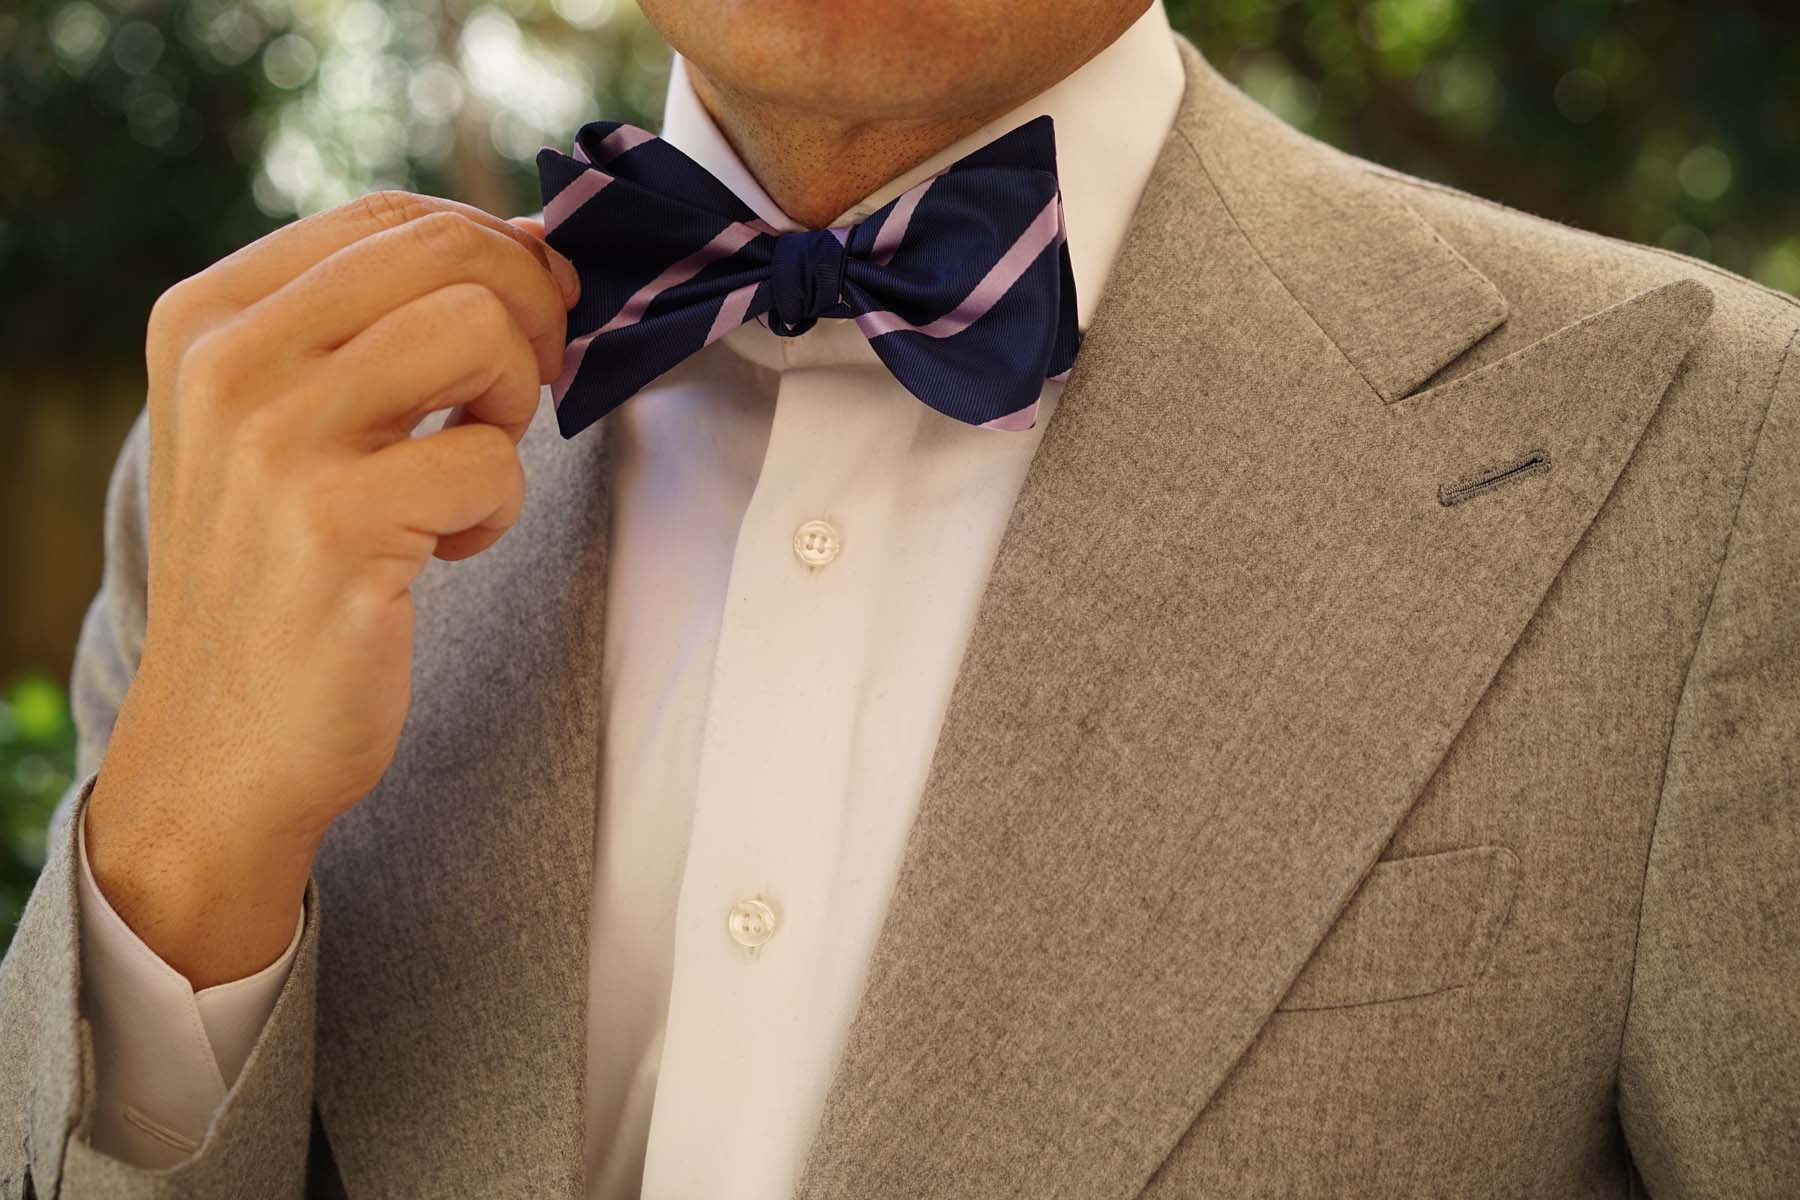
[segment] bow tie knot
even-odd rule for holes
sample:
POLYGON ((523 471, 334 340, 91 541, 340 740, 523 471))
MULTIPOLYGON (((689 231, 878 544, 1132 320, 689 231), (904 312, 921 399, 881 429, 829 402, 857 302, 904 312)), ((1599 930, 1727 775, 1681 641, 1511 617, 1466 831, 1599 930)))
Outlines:
POLYGON ((582 291, 569 313, 563 372, 550 387, 560 431, 570 438, 695 352, 751 320, 782 337, 800 336, 823 318, 852 320, 900 385, 938 412, 971 425, 1008 431, 1033 428, 1044 382, 1065 379, 1079 347, 1074 284, 1056 172, 1052 118, 1039 115, 912 186, 853 226, 782 232, 762 219, 717 178, 669 143, 635 126, 593 121, 581 128, 570 156, 545 147, 538 156, 547 242, 575 263, 582 291))
POLYGON ((780 234, 774 241, 769 279, 771 306, 768 325, 772 332, 785 337, 798 336, 811 328, 819 317, 840 306, 849 248, 849 230, 805 230, 780 234))

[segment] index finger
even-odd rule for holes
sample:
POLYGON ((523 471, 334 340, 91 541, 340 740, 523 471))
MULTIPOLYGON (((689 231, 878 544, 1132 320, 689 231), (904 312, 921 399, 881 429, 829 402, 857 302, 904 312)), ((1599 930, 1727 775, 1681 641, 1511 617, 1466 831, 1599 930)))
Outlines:
POLYGON ((436 212, 457 212, 508 237, 529 251, 556 279, 567 300, 573 298, 563 280, 575 279, 575 272, 564 257, 528 231, 472 205, 446 198, 392 190, 371 192, 340 206, 298 219, 227 255, 200 273, 229 300, 244 308, 275 292, 325 258, 360 239, 436 212), (561 259, 566 271, 552 267, 552 258, 561 259))

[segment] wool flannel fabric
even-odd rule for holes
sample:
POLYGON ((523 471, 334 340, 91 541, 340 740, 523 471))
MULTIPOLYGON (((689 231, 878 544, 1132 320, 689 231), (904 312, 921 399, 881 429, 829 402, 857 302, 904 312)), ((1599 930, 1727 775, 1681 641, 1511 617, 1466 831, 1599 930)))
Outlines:
POLYGON ((1074 285, 1055 161, 1053 121, 1040 115, 902 193, 865 220, 821 230, 779 231, 758 216, 713 175, 674 146, 635 126, 602 120, 583 126, 568 157, 546 146, 538 156, 547 241, 576 264, 583 295, 570 312, 563 373, 552 386, 560 433, 571 438, 691 354, 753 318, 780 336, 798 336, 824 317, 853 319, 900 383, 929 406, 960 421, 993 429, 1024 430, 1034 426, 1043 381, 1066 376, 1079 348, 1074 285))
MULTIPOLYGON (((1188 88, 997 553, 861 1002, 793 1194, 796 1200, 1055 1197, 1800 1197, 1800 905, 1795 747, 1800 745, 1800 303, 1700 262, 1595 236, 1338 153, 1269 115, 1180 40, 1188 88), (1539 448, 1555 466, 1447 507, 1438 487, 1539 448)), ((149 541, 149 410, 128 434, 108 488, 104 582, 85 619, 70 682, 79 775, 59 804, 41 876, 0 969, 0 1197, 126 1200, 581 1196, 584 1045, 615 440, 605 430, 565 443, 544 407, 518 442, 529 489, 515 528, 472 560, 429 563, 415 582, 414 700, 391 768, 322 842, 298 955, 267 1027, 192 1160, 166 1171, 131 1168, 91 1145, 95 1057, 82 1005, 76 830, 145 644, 149 541), (307 1157, 311 1100, 342 1180, 307 1157)))

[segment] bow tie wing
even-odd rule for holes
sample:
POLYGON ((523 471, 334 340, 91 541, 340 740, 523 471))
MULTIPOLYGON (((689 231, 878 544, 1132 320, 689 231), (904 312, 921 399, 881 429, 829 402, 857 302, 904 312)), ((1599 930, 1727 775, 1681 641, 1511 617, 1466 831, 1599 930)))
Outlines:
POLYGON ((845 273, 844 298, 880 359, 909 391, 940 412, 967 423, 1005 429, 1031 428, 1044 380, 1062 376, 1073 363, 1079 344, 1074 284, 1056 175, 1050 118, 1040 116, 905 192, 855 228, 845 273))
POLYGON ((671 145, 634 126, 598 121, 582 127, 570 157, 546 147, 538 156, 547 242, 575 263, 583 293, 569 314, 563 373, 551 386, 560 430, 569 439, 691 354, 749 319, 769 314, 772 332, 792 337, 823 316, 852 317, 898 381, 922 401, 959 421, 1004 429, 1030 429, 1044 380, 1066 374, 1078 349, 1074 284, 1066 242, 1050 118, 1040 117, 995 140, 906 192, 853 229, 778 234, 705 169, 671 145))
POLYGON ((575 263, 583 289, 568 317, 568 340, 562 375, 551 385, 561 434, 569 439, 701 347, 768 307, 767 284, 775 232, 715 177, 671 145, 632 125, 593 121, 579 132, 572 157, 544 147, 537 156, 547 242, 575 263))

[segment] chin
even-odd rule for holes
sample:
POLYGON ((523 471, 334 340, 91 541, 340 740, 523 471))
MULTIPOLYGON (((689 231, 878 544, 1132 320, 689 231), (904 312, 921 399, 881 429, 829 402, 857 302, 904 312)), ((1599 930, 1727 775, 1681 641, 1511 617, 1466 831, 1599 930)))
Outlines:
POLYGON ((1085 56, 1099 32, 1116 23, 1121 11, 1144 7, 1128 0, 706 0, 640 0, 644 14, 674 48, 719 87, 787 107, 869 119, 924 118, 981 106, 992 98, 1012 94, 1041 74, 1052 79, 1085 56))

